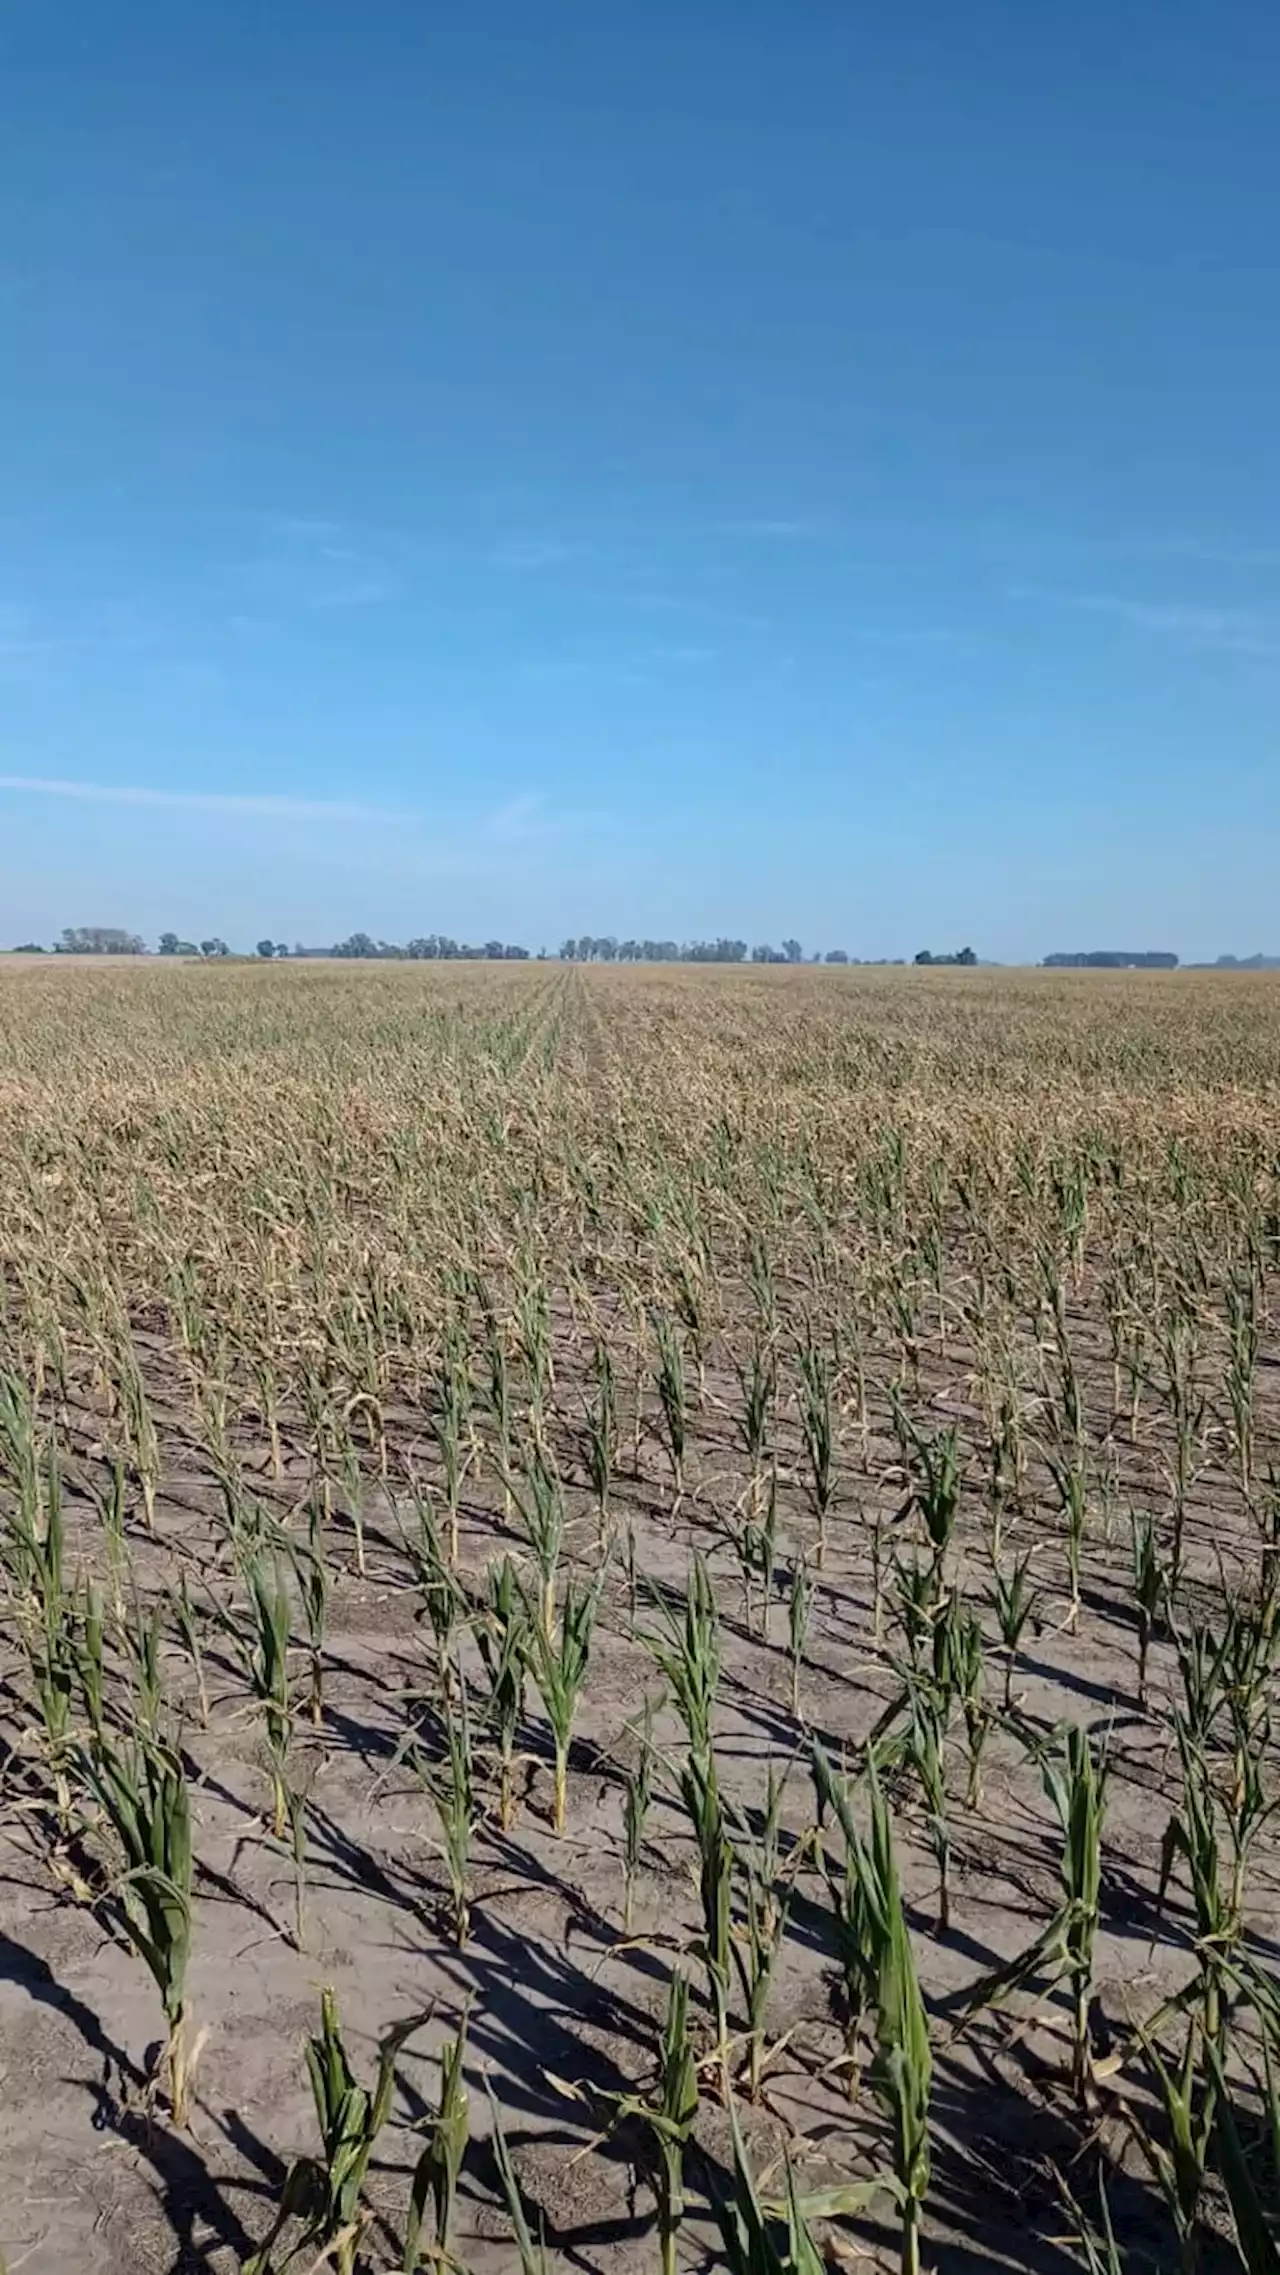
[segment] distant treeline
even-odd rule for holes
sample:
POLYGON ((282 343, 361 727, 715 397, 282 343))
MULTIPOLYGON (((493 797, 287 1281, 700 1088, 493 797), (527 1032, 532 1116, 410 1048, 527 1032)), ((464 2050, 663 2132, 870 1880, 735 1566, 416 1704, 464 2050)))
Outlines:
POLYGON ((1059 952, 1044 957, 1044 968, 1155 969, 1169 970, 1178 967, 1179 959, 1175 953, 1164 951, 1120 951, 1096 950, 1087 952, 1059 952))

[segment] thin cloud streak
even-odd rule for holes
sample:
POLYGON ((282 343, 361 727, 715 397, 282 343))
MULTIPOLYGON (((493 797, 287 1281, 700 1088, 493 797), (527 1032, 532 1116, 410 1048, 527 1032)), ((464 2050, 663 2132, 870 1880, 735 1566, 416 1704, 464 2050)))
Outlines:
POLYGON ((357 802, 300 798, 286 795, 168 790, 160 787, 94 783, 69 779, 0 774, 0 791, 123 806, 225 814, 284 820, 312 820, 342 823, 356 821, 389 822, 409 819, 403 811, 357 802))

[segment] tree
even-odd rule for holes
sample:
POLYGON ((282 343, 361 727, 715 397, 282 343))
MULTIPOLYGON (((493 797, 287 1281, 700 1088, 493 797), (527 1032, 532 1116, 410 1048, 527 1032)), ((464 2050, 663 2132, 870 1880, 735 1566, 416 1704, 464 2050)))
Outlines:
POLYGON ((268 960, 273 958, 276 953, 275 944, 270 938, 260 940, 257 944, 257 953, 259 957, 268 960))
POLYGON ((180 951, 180 943, 177 935, 171 931, 167 931, 160 936, 158 947, 160 954, 166 956, 176 956, 180 951))
POLYGON ((966 946, 957 953, 955 959, 956 965, 968 967, 975 966, 977 962, 976 952, 970 946, 966 946))
POLYGON ((802 950, 801 943, 794 939, 787 939, 782 942, 782 952, 786 962, 797 963, 802 960, 802 950))
POLYGON ((140 936, 120 928, 101 926, 64 927, 56 952, 75 955, 110 954, 119 955, 140 955, 146 952, 144 943, 140 936))
POLYGON ((18 944, 11 952, 15 954, 41 954, 45 952, 43 945, 39 943, 29 942, 18 944))
POLYGON ((918 952, 913 961, 918 965, 928 966, 933 964, 935 960, 931 951, 926 949, 918 952))
POLYGON ((849 961, 847 952, 839 948, 827 951, 825 959, 826 964, 847 965, 849 961))
POLYGON ((228 956, 230 952, 226 942, 219 937, 215 936, 200 942, 199 951, 202 957, 209 959, 219 958, 228 956))

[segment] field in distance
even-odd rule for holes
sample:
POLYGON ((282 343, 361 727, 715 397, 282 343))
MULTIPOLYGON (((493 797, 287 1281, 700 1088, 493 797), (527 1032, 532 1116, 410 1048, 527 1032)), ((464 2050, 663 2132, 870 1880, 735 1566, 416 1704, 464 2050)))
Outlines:
POLYGON ((0 966, 0 1718, 3 1724, 0 2256, 31 2274, 437 2267, 748 2270, 1273 2268, 1280 2069, 1274 1699, 1280 1593, 1280 979, 1267 975, 471 965, 54 963, 0 966))

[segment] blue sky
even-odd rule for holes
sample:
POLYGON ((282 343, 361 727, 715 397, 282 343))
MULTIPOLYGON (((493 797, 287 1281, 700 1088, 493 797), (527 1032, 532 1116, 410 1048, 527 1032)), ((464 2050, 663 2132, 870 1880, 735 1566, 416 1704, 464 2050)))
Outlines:
POLYGON ((763 0, 480 0, 468 8, 410 0, 133 0, 0 3, 0 941, 95 921, 253 941, 432 931, 554 942, 565 932, 734 933, 891 956, 966 941, 999 958, 1098 944, 1280 950, 1280 258, 1280 12, 1225 0, 763 5, 763 0))

